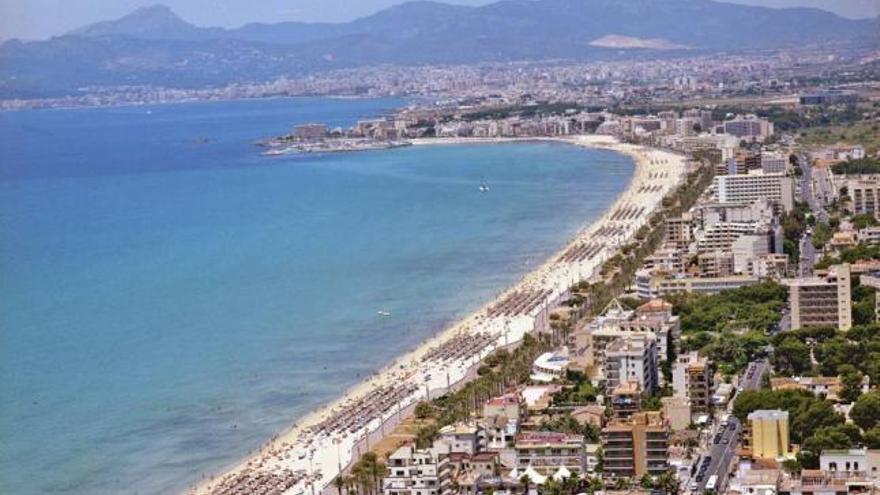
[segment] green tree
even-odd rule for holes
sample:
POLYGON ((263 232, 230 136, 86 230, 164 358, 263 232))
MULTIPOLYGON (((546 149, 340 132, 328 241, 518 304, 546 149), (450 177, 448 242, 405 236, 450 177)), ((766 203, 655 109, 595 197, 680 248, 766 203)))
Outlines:
POLYGON ((854 423, 864 430, 869 430, 880 424, 880 391, 875 391, 861 395, 854 404, 850 412, 850 416, 854 423))
POLYGON ((867 448, 872 449, 880 449, 880 425, 878 425, 865 432, 864 437, 864 443, 867 448))
POLYGON ((775 346, 771 361, 776 372, 783 375, 799 375, 811 369, 812 365, 810 355, 810 349, 806 344, 794 337, 787 337, 775 346))
POLYGON ((856 401, 861 394, 861 388, 864 375, 851 364, 845 364, 838 367, 838 371, 840 374, 842 388, 839 395, 841 401, 849 403, 856 401))
POLYGON ((434 410, 433 406, 429 402, 425 401, 420 401, 417 405, 414 412, 416 419, 425 419, 433 416, 434 410))

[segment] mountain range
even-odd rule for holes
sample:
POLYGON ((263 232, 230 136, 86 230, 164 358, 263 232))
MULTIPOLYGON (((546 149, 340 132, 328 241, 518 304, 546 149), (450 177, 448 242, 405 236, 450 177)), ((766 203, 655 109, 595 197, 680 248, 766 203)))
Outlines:
POLYGON ((234 29, 199 27, 184 21, 163 5, 142 8, 120 19, 92 24, 44 41, 8 41, 0 45, 0 98, 26 98, 75 94, 80 87, 107 85, 157 85, 188 88, 257 81, 339 68, 379 64, 442 64, 551 59, 583 60, 637 56, 657 56, 689 50, 703 51, 772 48, 827 43, 880 44, 880 20, 848 20, 825 11, 806 8, 776 9, 723 3, 710 0, 503 0, 477 8, 426 1, 405 3, 347 23, 302 23, 250 24, 234 29))

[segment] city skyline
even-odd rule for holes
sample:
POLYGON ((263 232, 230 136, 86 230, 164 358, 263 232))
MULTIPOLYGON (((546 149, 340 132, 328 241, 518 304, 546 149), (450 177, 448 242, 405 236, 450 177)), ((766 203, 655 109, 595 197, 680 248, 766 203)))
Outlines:
MULTIPOLYGON (((363 0, 352 6, 351 0, 268 0, 257 5, 239 0, 226 1, 220 4, 206 0, 167 0, 160 2, 149 0, 120 0, 109 5, 102 0, 8 0, 0 4, 0 40, 15 38, 29 40, 43 39, 64 34, 69 31, 90 23, 113 19, 123 16, 138 8, 160 3, 168 6, 184 19, 200 26, 236 27, 253 22, 269 23, 291 21, 314 22, 343 22, 366 16, 388 7, 405 2, 398 0, 363 0), (43 15, 47 12, 57 12, 64 8, 64 16, 43 15)), ((880 15, 880 2, 873 0, 732 0, 728 2, 777 8, 794 7, 807 7, 820 8, 848 18, 872 18, 880 15)), ((478 6, 492 3, 496 0, 445 0, 444 3, 478 6)))

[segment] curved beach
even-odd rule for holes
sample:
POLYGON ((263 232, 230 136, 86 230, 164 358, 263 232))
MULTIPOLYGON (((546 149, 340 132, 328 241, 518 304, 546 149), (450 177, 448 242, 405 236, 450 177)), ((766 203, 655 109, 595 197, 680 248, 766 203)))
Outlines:
POLYGON ((660 205, 663 197, 677 187, 686 175, 684 157, 666 151, 621 143, 614 138, 603 136, 574 136, 565 138, 523 139, 423 139, 412 142, 418 146, 433 145, 545 140, 613 151, 630 156, 635 164, 634 173, 626 189, 599 219, 583 228, 557 253, 491 302, 350 389, 339 399, 304 417, 286 431, 274 437, 258 452, 222 474, 207 480, 187 491, 194 494, 271 492, 278 493, 306 493, 323 491, 340 471, 361 453, 363 443, 373 441, 388 420, 401 416, 420 400, 440 395, 466 378, 476 363, 496 349, 519 341, 525 333, 539 329, 546 324, 549 311, 564 298, 569 287, 582 280, 590 279, 605 260, 609 258, 641 228, 660 205))

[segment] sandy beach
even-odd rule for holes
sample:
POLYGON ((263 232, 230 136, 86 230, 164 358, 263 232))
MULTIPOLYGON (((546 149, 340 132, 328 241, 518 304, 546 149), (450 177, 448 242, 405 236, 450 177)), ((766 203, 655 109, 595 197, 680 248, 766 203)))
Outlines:
POLYGON ((523 141, 552 141, 617 152, 633 157, 636 167, 627 188, 599 219, 584 227, 557 253, 486 305, 344 393, 339 399, 304 417, 286 431, 272 438, 261 450, 225 472, 205 480, 186 492, 196 494, 271 493, 318 493, 324 490, 338 473, 359 455, 357 444, 387 421, 427 397, 437 397, 466 377, 469 369, 494 350, 521 340, 525 333, 541 328, 547 321, 549 311, 566 296, 569 286, 595 276, 596 270, 646 223, 665 195, 675 189, 686 176, 685 157, 666 151, 621 143, 609 136, 573 136, 561 138, 487 139, 474 138, 413 140, 415 146, 523 141))

